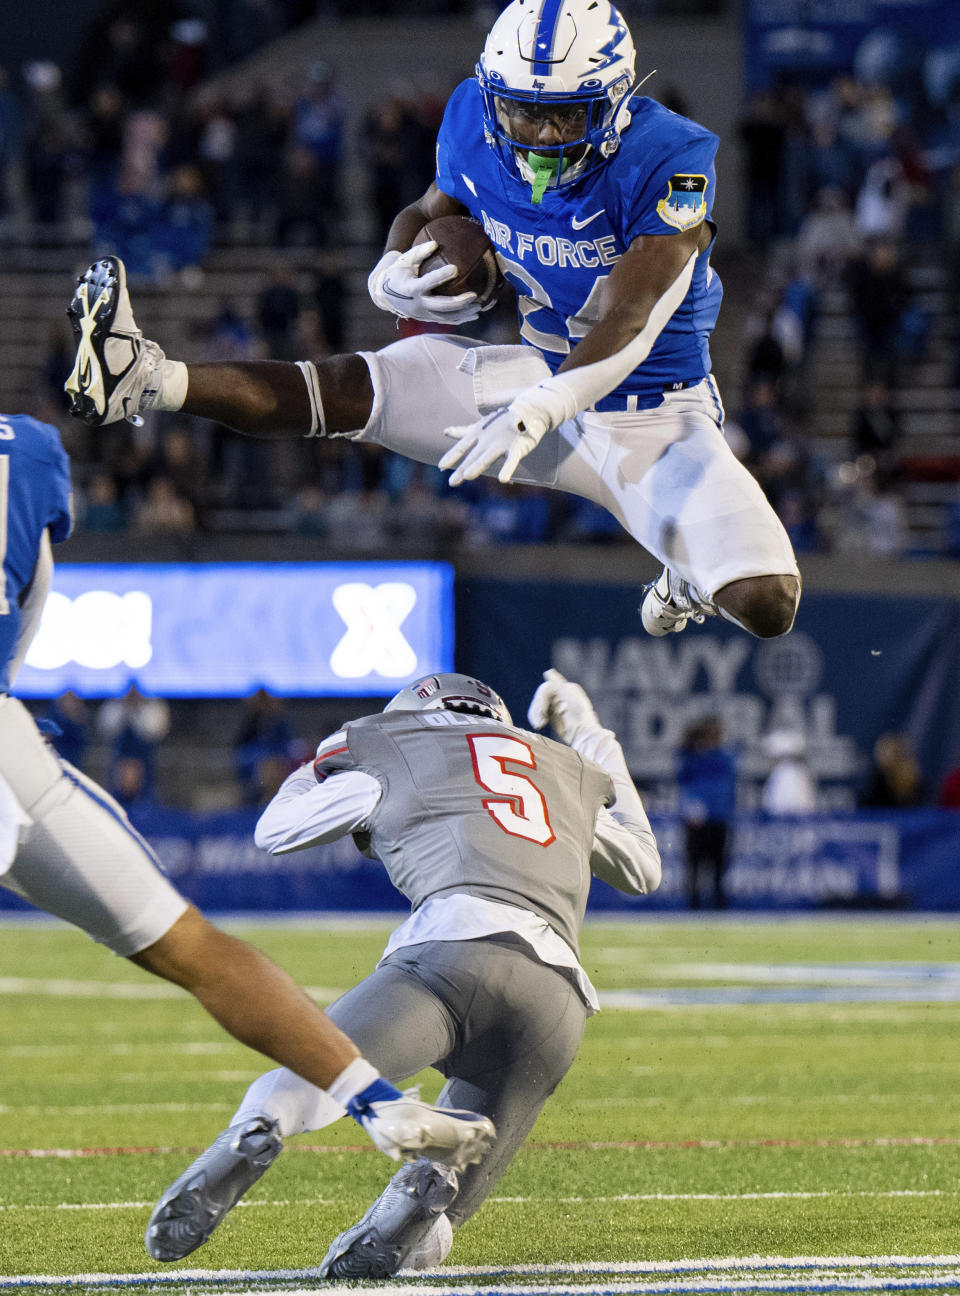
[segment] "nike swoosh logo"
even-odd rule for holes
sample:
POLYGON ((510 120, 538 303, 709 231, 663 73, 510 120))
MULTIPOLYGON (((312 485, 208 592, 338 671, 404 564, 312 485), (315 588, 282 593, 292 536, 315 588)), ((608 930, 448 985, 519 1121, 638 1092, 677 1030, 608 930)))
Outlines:
POLYGON ((604 214, 605 209, 602 209, 579 221, 577 218, 572 218, 571 222, 573 229, 578 231, 582 229, 600 216, 604 214))

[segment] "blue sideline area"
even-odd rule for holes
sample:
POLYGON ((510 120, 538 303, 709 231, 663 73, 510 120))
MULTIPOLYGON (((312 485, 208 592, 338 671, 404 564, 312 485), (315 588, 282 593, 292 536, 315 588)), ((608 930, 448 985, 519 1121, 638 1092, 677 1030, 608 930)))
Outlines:
MULTIPOLYGON (((738 819, 727 878, 730 907, 737 910, 895 909, 960 912, 960 812, 928 810, 895 813, 877 812, 783 820, 752 816, 738 819)), ((358 854, 351 839, 273 859, 253 845, 254 812, 199 814, 153 808, 134 817, 136 825, 157 850, 163 864, 180 889, 206 912, 329 910, 337 911, 402 912, 406 903, 390 883, 383 868, 358 854)), ((685 909, 682 826, 677 818, 660 816, 653 820, 664 862, 664 884, 652 897, 630 898, 597 881, 589 899, 591 912, 685 909)), ((17 898, 0 888, 0 909, 26 909, 17 898)))

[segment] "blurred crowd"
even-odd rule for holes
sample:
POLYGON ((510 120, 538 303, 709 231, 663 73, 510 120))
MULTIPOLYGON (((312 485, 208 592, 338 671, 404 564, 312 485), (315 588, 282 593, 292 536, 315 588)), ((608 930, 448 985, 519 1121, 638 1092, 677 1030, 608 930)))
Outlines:
MULTIPOLYGON (((312 16, 338 16, 334 0, 244 0, 224 6, 220 30, 182 14, 175 0, 155 0, 132 8, 111 1, 80 39, 75 69, 43 61, 0 76, 0 236, 65 239, 122 255, 132 278, 198 289, 212 244, 222 238, 276 248, 276 265, 253 302, 221 301, 197 330, 194 359, 289 358, 334 353, 346 346, 352 304, 341 248, 362 229, 372 248, 383 239, 394 213, 422 192, 433 176, 433 145, 448 89, 386 87, 358 121, 350 121, 334 67, 320 59, 304 64, 286 86, 251 79, 230 94, 209 88, 208 75, 312 16), (366 211, 344 216, 346 139, 362 172, 366 211)), ((918 461, 905 443, 902 396, 929 355, 934 323, 911 275, 917 250, 940 265, 954 316, 960 293, 960 60, 930 59, 919 72, 881 35, 867 39, 851 73, 817 84, 788 83, 752 95, 740 119, 747 244, 744 280, 758 286, 748 307, 738 372, 725 382, 728 440, 762 483, 798 550, 895 557, 913 552, 903 484, 910 479, 956 481, 960 455, 938 465, 918 461), (842 436, 817 436, 813 396, 825 377, 810 367, 827 299, 841 294, 855 329, 857 402, 842 436)), ((484 483, 450 493, 441 474, 402 462, 385 452, 324 442, 318 451, 249 442, 189 420, 160 417, 89 445, 73 430, 80 531, 144 533, 242 529, 310 534, 355 550, 576 540, 609 543, 627 539, 607 513, 581 500, 484 483)), ((71 364, 69 332, 55 323, 42 373, 47 406, 62 411, 61 383, 71 364)), ((510 304, 482 324, 494 340, 514 339, 510 304)), ((486 22, 484 5, 437 0, 421 12, 468 12, 486 22)), ((960 555, 960 481, 945 548, 960 555)), ((960 386, 960 330, 948 381, 960 386)))
MULTIPOLYGON (((960 300, 960 52, 932 51, 918 69, 891 33, 876 33, 865 40, 851 72, 818 86, 786 85, 754 94, 741 117, 747 228, 752 248, 761 250, 759 287, 747 325, 742 396, 727 432, 760 481, 787 527, 796 549, 894 558, 912 552, 904 489, 909 480, 956 483, 954 510, 960 510, 960 458, 914 455, 905 439, 902 396, 930 357, 935 320, 915 286, 917 265, 933 267, 938 276, 932 286, 946 294, 946 315, 956 321, 960 300), (811 434, 813 393, 837 380, 809 367, 826 299, 840 293, 855 331, 857 399, 839 452, 824 456, 811 434)), ((960 387, 960 334, 954 322, 952 352, 940 365, 939 386, 960 387)), ((948 529, 946 552, 960 555, 960 529, 948 529)))

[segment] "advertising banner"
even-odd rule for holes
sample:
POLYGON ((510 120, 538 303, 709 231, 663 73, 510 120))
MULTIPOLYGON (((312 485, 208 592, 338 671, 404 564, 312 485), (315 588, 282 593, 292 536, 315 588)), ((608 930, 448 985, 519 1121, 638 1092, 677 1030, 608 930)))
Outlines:
POLYGON ((763 740, 774 729, 800 734, 823 812, 856 808, 876 739, 884 733, 905 733, 923 768, 929 795, 947 771, 960 763, 960 602, 951 600, 805 593, 793 632, 784 638, 760 641, 718 618, 659 639, 644 634, 636 608, 641 591, 617 586, 471 580, 468 596, 458 598, 458 662, 500 690, 515 716, 522 716, 544 669, 551 665, 588 689, 603 724, 617 732, 631 770, 653 812, 676 810, 675 773, 684 732, 708 715, 719 718, 739 769, 738 809, 757 809, 761 785, 772 767, 763 740))
MULTIPOLYGON (((782 820, 742 815, 734 827, 726 887, 731 910, 789 910, 904 909, 960 912, 960 812, 915 811, 782 820)), ((154 808, 132 816, 178 887, 205 912, 338 911, 403 914, 407 907, 380 864, 360 856, 349 836, 336 843, 273 858, 253 845, 256 811, 196 814, 154 808)), ((663 861, 663 883, 650 897, 630 897, 598 881, 593 882, 589 912, 680 911, 686 909, 682 825, 674 815, 652 818, 663 861)), ((18 898, 0 888, 0 910, 26 908, 18 898)))
POLYGON ((16 682, 22 697, 48 697, 70 689, 85 697, 119 696, 133 683, 144 693, 167 697, 244 697, 261 687, 281 696, 323 695, 388 696, 425 673, 452 668, 453 569, 445 563, 358 563, 66 564, 57 565, 39 630, 16 682))

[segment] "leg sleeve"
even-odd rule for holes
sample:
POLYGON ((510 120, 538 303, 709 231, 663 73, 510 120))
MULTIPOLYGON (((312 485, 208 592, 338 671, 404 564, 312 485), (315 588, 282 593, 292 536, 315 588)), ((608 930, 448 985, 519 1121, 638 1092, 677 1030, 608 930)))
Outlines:
MULTIPOLYGON (((415 1073, 440 1061, 452 1049, 456 1029, 449 1009, 410 972, 387 961, 328 1008, 327 1015, 348 1034, 366 1058, 392 1083, 401 1083, 415 1073)), ((277 1069, 259 1077, 247 1091, 233 1122, 255 1115, 265 1115, 278 1120, 281 1133, 284 1137, 324 1127, 345 1115, 343 1109, 324 1092, 287 1070, 277 1069)))
POLYGON ((455 1230, 476 1211, 494 1187, 533 1126, 543 1106, 573 1062, 584 1031, 587 1010, 581 997, 564 975, 517 950, 490 941, 478 989, 466 1015, 461 1041, 446 1065, 449 1078, 440 1099, 441 1105, 470 1109, 493 1119, 497 1129, 497 1140, 481 1162, 462 1172, 459 1196, 446 1212, 455 1230))
POLYGON ((164 876, 150 847, 133 828, 120 806, 101 788, 50 751, 27 712, 17 700, 6 697, 0 704, 0 773, 32 820, 22 839, 13 864, 0 883, 34 905, 77 926, 116 953, 125 956, 138 952, 161 938, 187 908, 187 902, 164 876))

